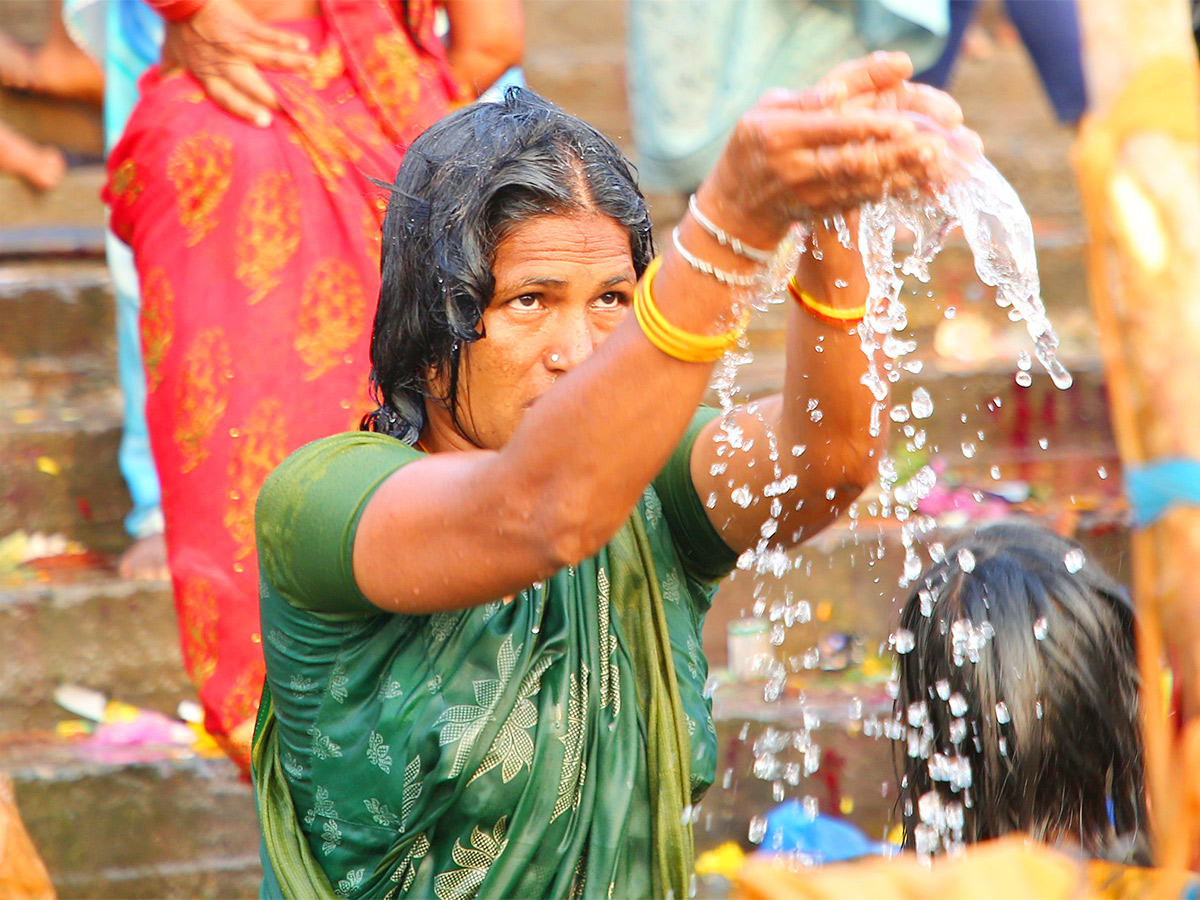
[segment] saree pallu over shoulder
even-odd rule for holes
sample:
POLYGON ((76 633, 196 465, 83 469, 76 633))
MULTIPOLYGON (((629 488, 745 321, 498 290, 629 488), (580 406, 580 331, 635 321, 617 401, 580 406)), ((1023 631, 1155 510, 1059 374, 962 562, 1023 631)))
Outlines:
POLYGON ((286 681, 269 679, 273 707, 262 715, 253 752, 268 875, 285 896, 433 897, 443 900, 498 897, 685 897, 692 872, 692 841, 684 810, 711 784, 716 750, 710 711, 702 692, 706 674, 698 639, 709 594, 696 583, 685 584, 668 534, 648 523, 663 518, 651 489, 639 510, 600 554, 518 594, 512 601, 423 618, 374 614, 320 621, 267 592, 262 603, 268 670, 293 673, 286 681), (302 654, 315 662, 297 674, 302 654))
POLYGON ((453 106, 452 81, 425 12, 417 19, 432 50, 418 52, 389 5, 325 2, 326 18, 278 24, 308 37, 318 63, 304 74, 263 71, 282 105, 269 128, 258 128, 219 110, 190 75, 151 68, 140 82, 141 98, 110 158, 106 195, 113 229, 134 251, 143 300, 141 330, 147 386, 146 416, 159 477, 184 660, 206 710, 205 725, 241 765, 248 766, 249 740, 264 675, 257 604, 258 588, 253 519, 256 498, 267 474, 292 450, 318 437, 355 428, 368 408, 369 334, 379 287, 380 230, 387 197, 371 180, 392 181, 407 142, 453 106), (411 49, 373 66, 373 82, 360 74, 361 45, 382 42, 411 49), (370 85, 388 81, 414 84, 403 105, 378 104, 370 85))

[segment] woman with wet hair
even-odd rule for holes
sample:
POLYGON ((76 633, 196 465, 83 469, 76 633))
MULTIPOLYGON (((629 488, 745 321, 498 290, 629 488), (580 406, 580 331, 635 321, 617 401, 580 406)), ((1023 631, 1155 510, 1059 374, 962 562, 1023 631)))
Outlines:
POLYGON ((607 138, 531 92, 511 91, 501 103, 465 108, 436 123, 410 146, 395 181, 384 226, 382 284, 370 354, 379 407, 358 432, 325 438, 294 453, 267 479, 257 508, 266 686, 253 750, 268 896, 545 897, 685 897, 690 892, 692 807, 714 779, 716 746, 700 632, 716 584, 746 549, 793 546, 828 524, 870 481, 875 447, 859 337, 867 284, 860 259, 826 220, 888 190, 923 186, 943 177, 945 138, 916 126, 914 112, 954 130, 962 113, 947 95, 909 86, 910 61, 894 54, 848 64, 811 92, 773 94, 747 114, 662 255, 654 258, 650 222, 631 167, 607 138), (725 414, 698 408, 715 364, 743 335, 749 302, 766 288, 762 264, 798 219, 809 231, 793 280, 784 390, 725 414))
POLYGON ((1029 523, 984 525, 960 537, 924 575, 901 613, 900 628, 912 636, 912 650, 899 655, 895 714, 907 734, 896 745, 905 846, 927 853, 1020 831, 1049 844, 1078 848, 1090 856, 1128 862, 1142 858, 1148 837, 1138 710, 1139 679, 1134 645, 1134 612, 1127 592, 1075 543, 1029 523))

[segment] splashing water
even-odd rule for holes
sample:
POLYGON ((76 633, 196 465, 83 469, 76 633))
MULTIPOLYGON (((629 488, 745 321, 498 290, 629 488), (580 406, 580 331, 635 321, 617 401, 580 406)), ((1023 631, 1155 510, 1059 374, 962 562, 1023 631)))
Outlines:
MULTIPOLYGON (((1060 390, 1071 386, 1071 377, 1056 356, 1059 341, 1048 321, 1040 294, 1031 223, 1013 189, 987 160, 975 154, 963 163, 962 177, 933 195, 891 196, 860 209, 857 239, 868 281, 867 315, 857 331, 869 364, 862 380, 873 396, 870 430, 876 436, 894 423, 917 451, 926 445, 925 422, 933 416, 935 402, 926 388, 918 386, 895 404, 890 403, 903 373, 920 374, 922 362, 906 358, 916 350, 916 342, 905 337, 909 317, 900 296, 907 276, 928 283, 930 265, 955 227, 961 227, 981 282, 996 288, 995 301, 1015 321, 1023 322, 1032 342, 1032 352, 1021 351, 1016 378, 1021 385, 1031 381, 1032 360, 1037 359, 1060 390), (897 232, 903 227, 913 235, 912 251, 898 264, 895 257, 897 232)), ((740 507, 769 509, 757 545, 740 556, 737 569, 781 580, 803 563, 783 550, 777 535, 784 505, 798 485, 795 475, 785 475, 780 456, 801 457, 805 446, 778 445, 768 430, 773 479, 759 498, 744 484, 729 481, 723 492, 740 507)), ((936 526, 932 517, 917 514, 918 504, 936 489, 937 473, 928 465, 902 481, 896 463, 885 454, 879 459, 879 498, 865 507, 870 514, 897 520, 905 557, 900 587, 915 583, 925 566, 916 551, 919 536, 936 526)), ((797 786, 818 770, 821 749, 812 739, 817 722, 806 715, 803 727, 779 732, 769 727, 754 745, 754 776, 772 782, 772 797, 782 800, 786 785, 797 786)), ((923 701, 881 724, 882 737, 908 742, 908 754, 929 760, 931 777, 962 791, 971 787, 970 764, 964 757, 934 753, 929 706, 923 701)), ((729 413, 744 400, 737 373, 753 360, 744 343, 738 352, 728 354, 713 383, 724 414, 713 476, 723 476, 733 455, 750 449, 752 442, 729 413)), ((949 849, 961 842, 963 806, 943 802, 934 794, 919 798, 918 851, 930 852, 940 845, 949 849)), ((787 281, 804 249, 807 234, 797 227, 782 244, 762 279, 758 308, 788 302, 787 281)), ((950 624, 955 665, 975 664, 994 633, 990 624, 961 620, 950 624)), ((942 680, 929 702, 945 705, 951 714, 949 733, 957 754, 968 737, 967 701, 942 680)), ((807 601, 788 601, 771 610, 773 646, 783 643, 783 630, 810 621, 807 601)), ((775 661, 764 688, 764 700, 781 700, 787 669, 775 661)), ((823 662, 816 647, 788 660, 790 670, 814 669, 823 662)), ((899 628, 890 638, 896 653, 913 652, 913 633, 899 628)), ((760 843, 767 832, 765 819, 755 815, 748 828, 749 842, 760 843)), ((832 220, 840 244, 849 245, 853 236, 843 218, 832 220)), ((962 549, 955 560, 965 573, 975 569, 974 555, 962 549)), ((930 560, 945 560, 945 547, 935 542, 927 547, 930 560)), ((932 614, 935 593, 922 593, 922 614, 932 614)), ((966 440, 959 446, 968 460, 977 454, 976 444, 966 440)), ((814 402, 805 412, 814 423, 824 415, 814 402)), ((1006 723, 1009 712, 1002 702, 995 707, 996 719, 1006 723)), ((858 516, 857 505, 851 506, 851 531, 856 531, 858 516)), ((1039 620, 1034 636, 1045 638, 1045 621, 1039 620)), ((711 508, 717 501, 715 492, 705 504, 711 508)), ((1063 560, 1072 573, 1073 556, 1063 560)))
POLYGON ((1080 571, 1084 566, 1086 562, 1086 558, 1084 552, 1077 547, 1068 551, 1064 556, 1064 563, 1065 567, 1069 573, 1074 574, 1080 571))

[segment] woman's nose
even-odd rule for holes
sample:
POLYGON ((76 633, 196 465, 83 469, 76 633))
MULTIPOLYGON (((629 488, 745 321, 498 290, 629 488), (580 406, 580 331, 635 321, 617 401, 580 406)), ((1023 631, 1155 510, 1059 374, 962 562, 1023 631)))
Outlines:
POLYGON ((546 360, 548 368, 554 371, 567 372, 591 356, 596 344, 595 335, 586 315, 566 317, 547 349, 546 360))

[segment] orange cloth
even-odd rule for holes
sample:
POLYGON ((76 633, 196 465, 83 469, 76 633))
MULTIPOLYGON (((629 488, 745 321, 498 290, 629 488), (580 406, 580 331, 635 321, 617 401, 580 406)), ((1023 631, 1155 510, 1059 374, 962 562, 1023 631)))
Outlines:
POLYGON ((5 772, 0 772, 0 900, 52 900, 56 895, 45 866, 40 857, 21 820, 17 807, 10 777, 5 772))
POLYGON ((876 900, 990 900, 1092 898, 1099 900, 1156 900, 1198 896, 1200 880, 1190 871, 1136 868, 1074 858, 1021 837, 1008 837, 971 846, 961 857, 941 858, 929 865, 910 853, 891 859, 876 858, 809 869, 783 858, 750 861, 743 869, 730 896, 742 900, 847 900, 861 897, 876 900))
POLYGON ((147 422, 160 479, 168 549, 185 662, 205 708, 205 727, 247 771, 250 740, 263 679, 254 524, 255 499, 266 476, 289 452, 316 438, 355 428, 368 407, 369 339, 378 294, 380 230, 388 196, 369 179, 392 182, 406 145, 453 106, 457 90, 434 30, 431 0, 410 0, 409 7, 421 48, 415 46, 388 3, 322 0, 323 18, 276 24, 307 36, 319 62, 303 75, 263 70, 283 106, 269 128, 258 128, 219 110, 190 75, 150 70, 140 83, 141 99, 110 158, 107 194, 114 231, 133 248, 142 290, 142 339, 147 381, 147 422))

